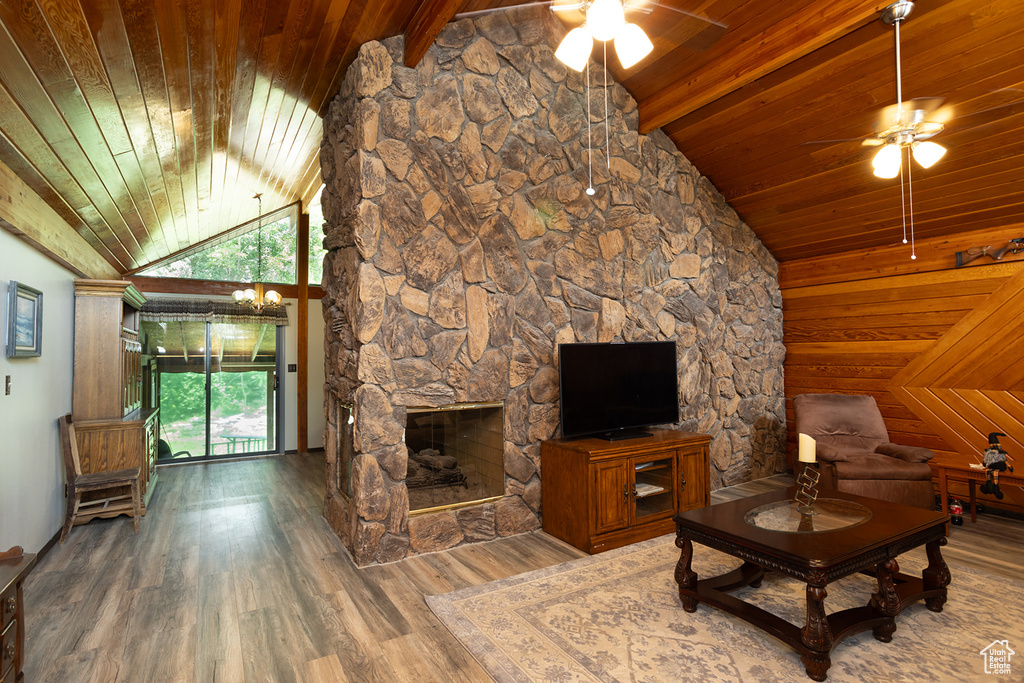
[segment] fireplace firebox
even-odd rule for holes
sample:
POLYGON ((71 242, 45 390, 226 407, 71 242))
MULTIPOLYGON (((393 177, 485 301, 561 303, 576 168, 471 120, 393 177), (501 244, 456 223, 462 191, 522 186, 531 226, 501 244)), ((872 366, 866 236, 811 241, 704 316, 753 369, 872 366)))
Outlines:
POLYGON ((436 408, 408 408, 405 439, 408 450, 407 485, 411 514, 446 507, 460 507, 466 504, 503 496, 504 490, 503 438, 503 402, 446 405, 436 408))

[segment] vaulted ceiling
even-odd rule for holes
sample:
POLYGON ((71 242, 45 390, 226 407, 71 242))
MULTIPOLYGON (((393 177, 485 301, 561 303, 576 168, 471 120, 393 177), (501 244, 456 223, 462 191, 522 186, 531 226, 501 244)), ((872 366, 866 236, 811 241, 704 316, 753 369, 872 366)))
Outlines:
MULTIPOLYGON (((446 22, 459 14, 519 4, 519 0, 1 0, 0 15, 0 159, 120 273, 131 271, 253 218, 258 210, 252 194, 262 191, 264 211, 313 196, 319 186, 320 118, 362 42, 405 33, 406 63, 416 63, 446 22)), ((856 141, 818 142, 871 135, 880 108, 896 101, 893 32, 878 19, 888 1, 842 0, 660 0, 635 0, 629 18, 643 26, 654 40, 655 52, 627 73, 610 57, 613 72, 639 102, 642 133, 661 126, 699 170, 710 178, 780 261, 898 242, 902 223, 899 184, 872 176, 869 149, 856 141)), ((914 211, 918 236, 1024 222, 1024 15, 1017 0, 921 0, 903 28, 903 90, 905 98, 942 97, 954 116, 936 140, 951 149, 930 171, 914 171, 914 211)))

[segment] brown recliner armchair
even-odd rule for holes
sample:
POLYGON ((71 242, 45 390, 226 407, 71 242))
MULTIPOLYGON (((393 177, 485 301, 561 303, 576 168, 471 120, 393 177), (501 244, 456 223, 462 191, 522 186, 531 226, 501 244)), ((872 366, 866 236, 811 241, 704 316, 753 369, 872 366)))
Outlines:
POLYGON ((931 470, 927 463, 935 454, 929 449, 890 443, 885 424, 874 398, 868 395, 801 394, 793 398, 796 432, 807 434, 816 440, 816 450, 821 474, 820 489, 834 489, 858 495, 930 509, 935 507, 931 470))

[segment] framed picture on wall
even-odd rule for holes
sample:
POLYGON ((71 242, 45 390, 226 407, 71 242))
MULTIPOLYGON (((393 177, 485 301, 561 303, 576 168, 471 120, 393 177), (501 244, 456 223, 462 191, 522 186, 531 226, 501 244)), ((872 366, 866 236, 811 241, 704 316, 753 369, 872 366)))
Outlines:
POLYGON ((7 357, 28 357, 41 355, 42 311, 43 292, 12 280, 9 285, 8 298, 8 323, 6 353, 7 357))

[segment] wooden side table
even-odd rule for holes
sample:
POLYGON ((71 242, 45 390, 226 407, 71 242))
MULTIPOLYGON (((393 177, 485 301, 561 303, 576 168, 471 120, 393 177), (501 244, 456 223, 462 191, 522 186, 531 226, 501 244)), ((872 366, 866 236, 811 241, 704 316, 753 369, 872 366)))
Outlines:
POLYGON ((21 547, 16 546, 7 551, 0 553, 0 683, 22 683, 24 676, 22 669, 24 658, 24 637, 25 627, 22 585, 34 562, 35 554, 24 555, 21 547))
MULTIPOLYGON (((939 484, 940 498, 940 504, 945 508, 948 498, 948 481, 959 481, 969 483, 969 503, 972 524, 976 522, 976 487, 978 482, 984 483, 987 479, 987 470, 971 468, 965 465, 945 465, 936 465, 937 471, 936 475, 939 484)), ((999 477, 999 485, 1024 486, 1024 476, 1018 473, 1000 472, 999 477)))

